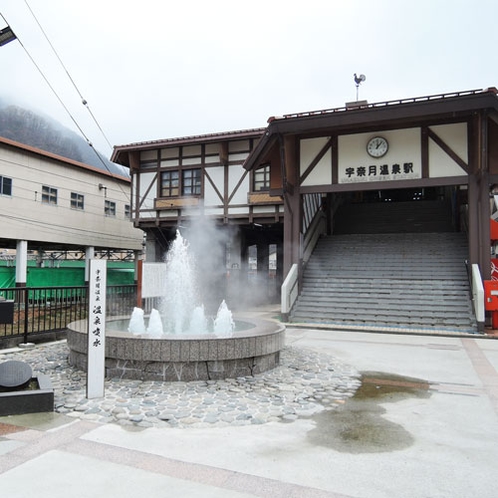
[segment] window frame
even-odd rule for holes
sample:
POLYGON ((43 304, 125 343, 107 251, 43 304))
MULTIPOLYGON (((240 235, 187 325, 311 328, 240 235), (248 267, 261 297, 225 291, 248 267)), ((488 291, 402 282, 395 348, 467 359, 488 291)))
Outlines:
POLYGON ((173 170, 169 170, 161 171, 160 176, 160 197, 166 198, 175 197, 179 197, 180 187, 180 180, 179 182, 180 174, 180 169, 175 169, 173 170), (176 174, 176 178, 172 176, 176 174), (164 178, 168 176, 170 178, 164 178))
POLYGON ((181 188, 182 196, 191 197, 197 197, 201 195, 202 191, 202 168, 189 168, 187 169, 182 169, 182 179, 181 188), (189 193, 185 192, 187 187, 193 190, 189 193), (186 178, 186 174, 190 173, 193 175, 190 178, 186 178))
POLYGON ((54 205, 54 206, 58 205, 58 190, 57 188, 46 185, 42 185, 41 199, 41 203, 43 204, 50 205, 54 205))
POLYGON ((173 169, 163 170, 160 172, 159 193, 159 198, 199 197, 202 197, 203 168, 199 167, 178 167, 173 169), (186 193, 189 188, 191 189, 191 193, 186 193), (192 176, 187 177, 188 173, 192 176))
POLYGON ((105 199, 104 202, 104 212, 105 216, 111 217, 115 217, 116 215, 116 202, 114 201, 109 200, 105 199))
POLYGON ((270 166, 271 165, 267 164, 262 167, 254 171, 253 176, 252 186, 253 192, 267 192, 271 189, 270 172, 270 166), (263 179, 258 179, 263 175, 263 179))
POLYGON ((71 209, 80 210, 84 210, 85 199, 85 195, 75 192, 71 192, 70 197, 70 205, 71 209))
POLYGON ((0 195, 12 197, 12 187, 13 183, 12 178, 1 175, 0 176, 0 195), (8 187, 9 192, 6 192, 6 183, 11 183, 8 187), (5 181, 7 180, 8 182, 5 181))

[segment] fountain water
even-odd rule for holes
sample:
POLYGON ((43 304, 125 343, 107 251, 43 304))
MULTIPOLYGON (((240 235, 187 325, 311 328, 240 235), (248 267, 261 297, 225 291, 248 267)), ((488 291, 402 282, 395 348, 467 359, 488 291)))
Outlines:
MULTIPOLYGON (((135 308, 130 318, 117 317, 106 322, 106 349, 105 354, 106 376, 144 380, 173 381, 209 380, 251 375, 274 368, 279 364, 280 352, 285 343, 285 327, 277 322, 239 316, 234 320, 231 312, 223 300, 214 319, 208 319, 204 312, 195 278, 194 263, 188 251, 188 244, 177 231, 177 236, 166 258, 167 276, 164 286, 165 292, 159 310, 151 310, 147 328, 142 308, 135 308)), ((69 360, 72 365, 85 369, 87 364, 87 331, 86 320, 81 320, 68 325, 67 341, 70 351, 69 360)))
MULTIPOLYGON (((204 334, 209 332, 209 324, 204 312, 204 306, 200 303, 199 292, 196 279, 195 264, 190 253, 188 243, 177 230, 176 236, 166 256, 166 278, 164 284, 164 293, 161 304, 161 311, 153 309, 149 319, 149 325, 146 329, 143 320, 144 313, 142 309, 135 308, 130 319, 128 330, 135 335, 142 334, 147 334, 154 337, 161 337, 163 333, 184 334, 204 334)), ((232 314, 223 300, 214 319, 212 331, 217 337, 230 337, 235 329, 235 324, 232 318, 232 314)))

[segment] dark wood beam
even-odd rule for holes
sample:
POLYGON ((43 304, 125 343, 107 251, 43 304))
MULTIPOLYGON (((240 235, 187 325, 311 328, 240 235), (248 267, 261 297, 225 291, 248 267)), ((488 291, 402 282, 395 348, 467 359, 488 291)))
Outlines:
POLYGON ((312 171, 315 167, 329 150, 333 143, 333 137, 331 137, 322 148, 311 162, 304 172, 300 178, 300 184, 302 184, 312 171))
POLYGON ((434 131, 427 127, 428 136, 448 155, 467 173, 469 173, 469 167, 467 163, 462 159, 442 140, 434 131))
POLYGON ((361 183, 327 184, 312 186, 304 186, 300 187, 301 194, 318 193, 362 191, 375 190, 402 189, 407 188, 429 187, 459 185, 467 185, 469 176, 464 175, 460 176, 400 180, 388 182, 376 181, 361 183))
POLYGON ((429 170, 429 130, 427 126, 421 127, 421 160, 422 178, 429 178, 430 173, 429 170))

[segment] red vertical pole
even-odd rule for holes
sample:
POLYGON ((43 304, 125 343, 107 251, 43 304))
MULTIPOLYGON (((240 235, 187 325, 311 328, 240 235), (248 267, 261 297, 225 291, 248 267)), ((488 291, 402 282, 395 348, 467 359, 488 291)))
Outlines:
POLYGON ((494 330, 498 330, 498 311, 493 311, 491 312, 492 318, 492 329, 494 330))

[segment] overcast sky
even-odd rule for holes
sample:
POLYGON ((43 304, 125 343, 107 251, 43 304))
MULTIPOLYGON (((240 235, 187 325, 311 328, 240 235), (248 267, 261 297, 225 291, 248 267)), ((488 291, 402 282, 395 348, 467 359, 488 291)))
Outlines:
POLYGON ((0 0, 0 29, 8 23, 19 39, 0 48, 0 98, 41 111, 78 131, 59 98, 88 138, 109 158, 111 151, 46 40, 28 6, 33 12, 111 144, 118 145, 150 140, 263 127, 270 116, 338 107, 357 98, 353 73, 366 74, 366 81, 359 87, 359 99, 373 102, 498 86, 498 67, 497 63, 498 31, 496 24, 498 2, 494 0, 255 0, 251 1, 221 0, 0 0), (30 58, 34 61, 57 94, 57 98, 30 58))

